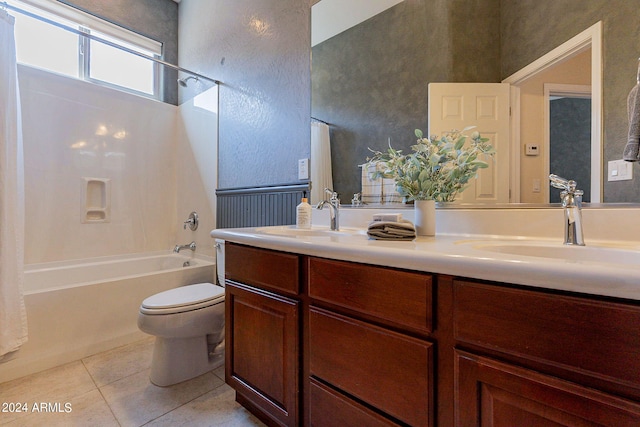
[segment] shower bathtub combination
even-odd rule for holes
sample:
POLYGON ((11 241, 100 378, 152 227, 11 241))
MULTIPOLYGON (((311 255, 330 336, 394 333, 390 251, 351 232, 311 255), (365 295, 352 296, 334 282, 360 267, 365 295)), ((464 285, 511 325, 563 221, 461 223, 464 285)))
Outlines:
POLYGON ((29 341, 0 365, 0 383, 83 358, 87 356, 133 342, 148 336, 140 331, 137 326, 138 311, 142 300, 156 293, 180 286, 203 282, 215 282, 215 259, 194 254, 187 255, 163 252, 148 253, 25 265, 24 297, 27 312, 29 341))

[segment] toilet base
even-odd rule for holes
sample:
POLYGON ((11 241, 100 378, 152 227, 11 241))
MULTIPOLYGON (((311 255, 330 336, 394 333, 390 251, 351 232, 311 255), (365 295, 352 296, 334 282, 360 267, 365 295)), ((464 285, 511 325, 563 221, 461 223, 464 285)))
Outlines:
POLYGON ((216 349, 210 356, 208 352, 208 345, 206 336, 185 338, 170 338, 156 337, 154 347, 149 379, 152 383, 158 386, 164 387, 176 384, 196 377, 214 369, 224 364, 224 343, 218 346, 221 350, 216 349))

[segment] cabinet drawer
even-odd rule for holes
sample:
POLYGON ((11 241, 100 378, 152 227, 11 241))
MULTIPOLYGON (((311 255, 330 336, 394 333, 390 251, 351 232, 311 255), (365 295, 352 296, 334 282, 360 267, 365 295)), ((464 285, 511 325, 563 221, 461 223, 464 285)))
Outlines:
POLYGON ((363 322, 334 314, 319 308, 311 307, 309 317, 309 345, 310 375, 321 379, 350 395, 375 407, 398 420, 414 426, 428 426, 432 424, 433 414, 432 408, 433 400, 432 391, 433 347, 431 343, 394 332, 363 322))
POLYGON ((297 295, 299 288, 299 259, 297 255, 240 245, 229 242, 225 244, 225 278, 231 280, 256 286, 261 288, 283 292, 288 294, 297 295))
POLYGON ((635 390, 634 394, 640 392, 640 312, 640 306, 594 300, 586 298, 567 296, 460 281, 455 283, 454 294, 454 333, 457 341, 484 347, 559 369, 567 369, 596 378, 612 381, 635 390))
POLYGON ((336 426, 345 427, 381 427, 398 426, 398 425, 354 401, 343 396, 326 386, 318 382, 311 379, 309 388, 310 394, 310 406, 309 410, 310 416, 310 424, 314 427, 332 427, 336 426))
POLYGON ((388 268, 316 258, 309 258, 309 296, 314 299, 360 312, 384 321, 426 332, 432 332, 433 294, 431 275, 401 271, 388 268))

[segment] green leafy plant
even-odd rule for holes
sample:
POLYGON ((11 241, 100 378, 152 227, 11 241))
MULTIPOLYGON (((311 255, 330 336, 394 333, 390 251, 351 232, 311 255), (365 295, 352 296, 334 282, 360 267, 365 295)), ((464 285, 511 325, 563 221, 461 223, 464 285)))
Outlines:
POLYGON ((423 131, 415 129, 415 134, 418 139, 416 145, 411 146, 412 152, 404 155, 401 150, 396 150, 390 145, 386 152, 370 150, 375 154, 368 161, 378 163, 378 171, 373 174, 371 178, 394 178, 398 192, 406 201, 425 200, 434 200, 438 202, 449 202, 454 200, 457 195, 468 186, 470 180, 477 175, 478 169, 487 168, 489 164, 482 159, 490 158, 495 154, 495 150, 488 142, 488 138, 482 138, 478 132, 472 132, 469 143, 464 132, 474 128, 470 127, 459 131, 455 130, 447 132, 440 136, 423 137, 423 131))

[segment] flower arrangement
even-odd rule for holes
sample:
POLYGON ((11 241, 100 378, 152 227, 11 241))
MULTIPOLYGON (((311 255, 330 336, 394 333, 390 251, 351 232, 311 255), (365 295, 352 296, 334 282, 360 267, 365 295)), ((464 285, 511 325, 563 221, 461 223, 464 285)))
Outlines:
POLYGON ((417 144, 412 146, 411 154, 402 154, 402 150, 395 150, 390 145, 386 153, 371 150, 375 155, 368 161, 382 164, 382 169, 373 174, 372 178, 393 178, 397 186, 397 190, 406 201, 427 200, 434 200, 438 202, 449 202, 454 200, 458 193, 466 188, 471 178, 476 176, 478 169, 487 168, 488 164, 478 157, 492 157, 496 152, 488 142, 488 138, 482 138, 478 132, 472 132, 470 142, 466 144, 467 136, 463 133, 473 127, 457 130, 444 133, 441 137, 433 136, 425 138, 421 130, 416 129, 417 144))

